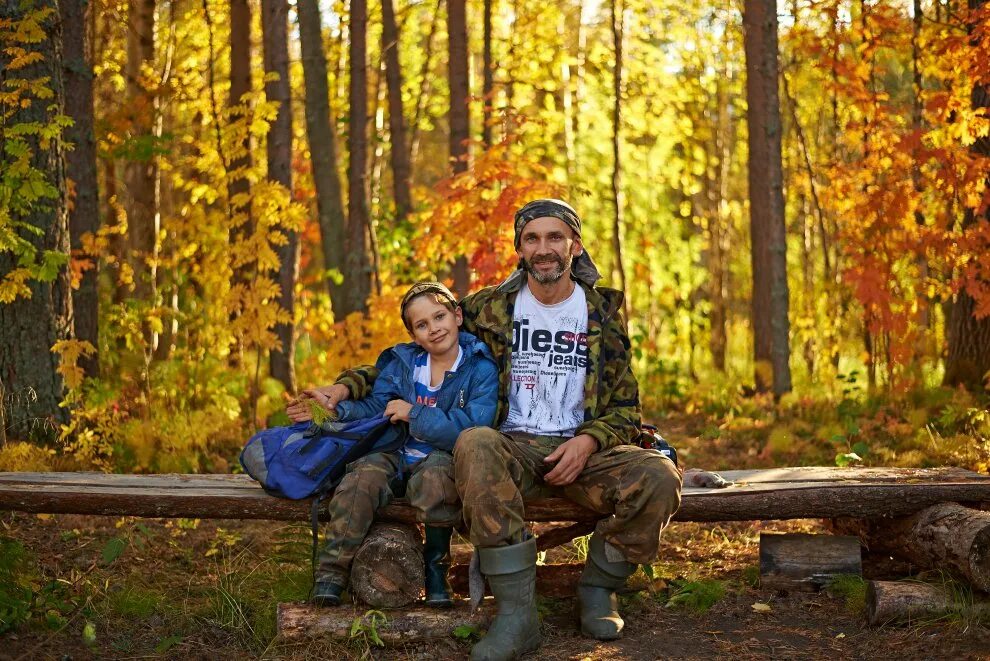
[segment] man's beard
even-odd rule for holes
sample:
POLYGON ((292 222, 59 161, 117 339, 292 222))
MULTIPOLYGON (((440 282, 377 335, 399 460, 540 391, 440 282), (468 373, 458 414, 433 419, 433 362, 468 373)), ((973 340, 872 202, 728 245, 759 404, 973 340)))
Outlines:
POLYGON ((570 271, 573 261, 573 255, 567 254, 565 259, 554 253, 549 253, 551 254, 538 256, 531 262, 523 258, 521 260, 522 268, 540 284, 546 285, 553 284, 559 281, 564 275, 570 271), (534 268, 535 263, 552 262, 556 264, 556 268, 548 272, 542 272, 534 268))

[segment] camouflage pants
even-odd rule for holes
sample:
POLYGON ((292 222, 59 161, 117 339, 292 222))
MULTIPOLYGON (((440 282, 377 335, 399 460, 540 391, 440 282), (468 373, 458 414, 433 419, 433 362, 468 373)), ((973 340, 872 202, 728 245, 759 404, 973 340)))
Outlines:
POLYGON ((515 434, 507 435, 490 428, 475 427, 462 432, 455 445, 454 462, 457 489, 462 502, 464 518, 472 544, 481 547, 503 546, 523 541, 525 536, 523 499, 546 497, 563 497, 605 516, 597 523, 596 530, 631 563, 652 563, 657 555, 661 533, 680 504, 681 477, 673 463, 657 451, 624 444, 592 454, 582 472, 570 485, 555 487, 545 484, 542 479, 554 466, 542 461, 567 438, 515 434))
MULTIPOLYGON (((398 452, 369 454, 351 464, 329 502, 328 509, 330 519, 326 535, 326 543, 318 558, 317 581, 330 581, 346 584, 354 556, 371 527, 377 510, 389 504, 404 485, 397 479, 402 460, 398 452)), ((451 453, 435 449, 426 458, 407 466, 405 496, 416 510, 417 519, 424 524, 445 527, 460 525, 461 510, 454 483, 451 453)))

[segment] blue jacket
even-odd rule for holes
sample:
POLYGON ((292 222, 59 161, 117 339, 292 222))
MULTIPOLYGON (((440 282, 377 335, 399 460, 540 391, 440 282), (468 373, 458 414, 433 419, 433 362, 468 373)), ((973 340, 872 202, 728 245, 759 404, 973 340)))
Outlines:
POLYGON ((348 421, 382 415, 388 402, 394 399, 400 399, 414 404, 410 412, 410 432, 413 437, 442 450, 451 451, 460 432, 471 427, 492 425, 495 417, 498 393, 498 370, 488 346, 470 333, 460 332, 458 340, 463 353, 463 360, 455 372, 447 372, 438 393, 435 407, 415 403, 414 358, 424 350, 414 343, 400 344, 384 351, 377 360, 376 367, 380 372, 371 394, 365 399, 340 402, 336 408, 340 421, 348 421))

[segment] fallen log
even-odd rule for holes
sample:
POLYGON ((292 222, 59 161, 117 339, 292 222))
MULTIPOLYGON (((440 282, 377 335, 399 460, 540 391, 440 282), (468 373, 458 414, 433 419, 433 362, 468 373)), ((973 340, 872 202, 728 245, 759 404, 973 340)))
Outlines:
POLYGON ((418 528, 410 524, 398 523, 375 523, 355 555, 351 570, 350 590, 354 599, 373 608, 397 608, 410 605, 419 599, 424 587, 424 576, 423 544, 418 528))
POLYGON ((867 586, 866 603, 866 612, 869 625, 880 625, 894 623, 907 623, 921 619, 935 619, 954 613, 964 613, 981 618, 990 616, 990 602, 980 601, 969 603, 947 587, 943 586, 911 581, 870 581, 867 586))
MULTIPOLYGON (((564 598, 573 597, 576 592, 577 585, 584 568, 584 563, 565 563, 559 564, 538 565, 536 569, 536 591, 541 597, 564 598)), ((468 595, 468 565, 456 565, 451 568, 449 576, 452 588, 458 595, 468 595)), ((486 595, 490 593, 486 582, 486 595)))
POLYGON ((954 503, 942 503, 925 509, 911 516, 893 519, 858 520, 838 519, 831 524, 834 531, 858 535, 868 549, 885 552, 908 560, 922 568, 935 568, 948 569, 969 581, 976 588, 990 593, 990 512, 973 509, 954 503))
POLYGON ((821 535, 798 533, 777 534, 771 533, 760 533, 760 569, 761 587, 776 589, 811 591, 819 590, 837 576, 843 574, 862 575, 860 540, 854 536, 821 535))
MULTIPOLYGON (((385 644, 396 645, 447 637, 459 627, 469 627, 479 632, 487 628, 494 614, 494 603, 492 599, 486 599, 475 613, 471 612, 467 601, 457 601, 452 609, 441 609, 418 607, 384 612, 386 621, 374 623, 375 631, 385 644)), ((366 608, 355 606, 342 606, 331 608, 321 608, 302 603, 279 603, 277 610, 277 626, 279 635, 286 640, 293 640, 321 636, 348 641, 356 619, 361 618, 365 628, 372 626, 366 608)))

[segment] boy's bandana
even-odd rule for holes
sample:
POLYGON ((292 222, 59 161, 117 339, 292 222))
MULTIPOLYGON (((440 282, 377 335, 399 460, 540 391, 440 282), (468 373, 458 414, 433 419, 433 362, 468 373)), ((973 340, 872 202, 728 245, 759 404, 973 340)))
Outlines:
POLYGON ((457 302, 456 297, 446 286, 439 282, 433 281, 422 281, 413 285, 406 293, 403 297, 400 306, 401 319, 405 320, 405 312, 408 305, 412 299, 424 293, 435 293, 447 299, 453 307, 457 307, 457 302))

